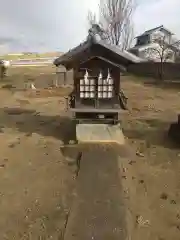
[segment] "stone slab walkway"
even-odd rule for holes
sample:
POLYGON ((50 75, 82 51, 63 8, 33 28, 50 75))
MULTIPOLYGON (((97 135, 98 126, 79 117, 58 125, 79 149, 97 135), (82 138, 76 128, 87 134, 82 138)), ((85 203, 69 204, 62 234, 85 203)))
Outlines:
POLYGON ((83 148, 79 174, 77 178, 77 189, 76 194, 68 220, 65 233, 64 240, 124 240, 126 236, 125 211, 125 207, 123 203, 123 192, 120 179, 120 175, 118 167, 118 156, 116 151, 111 146, 103 145, 89 145, 85 148, 83 148))

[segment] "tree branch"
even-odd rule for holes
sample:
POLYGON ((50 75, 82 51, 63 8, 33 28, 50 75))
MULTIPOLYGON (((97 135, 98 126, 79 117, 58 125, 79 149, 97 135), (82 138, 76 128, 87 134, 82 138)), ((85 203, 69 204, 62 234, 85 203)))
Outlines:
POLYGON ((133 30, 133 26, 132 17, 134 13, 136 5, 133 3, 137 0, 102 0, 100 1, 99 10, 100 18, 98 24, 103 28, 104 32, 105 39, 109 41, 109 43, 117 45, 123 50, 129 48, 132 41, 133 30))

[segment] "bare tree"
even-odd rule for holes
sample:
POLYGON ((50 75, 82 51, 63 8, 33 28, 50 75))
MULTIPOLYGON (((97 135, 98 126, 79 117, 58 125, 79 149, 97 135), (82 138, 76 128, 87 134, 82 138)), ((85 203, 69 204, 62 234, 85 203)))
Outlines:
POLYGON ((110 44, 117 45, 123 50, 127 49, 131 45, 133 38, 133 26, 132 17, 134 13, 136 7, 135 0, 100 0, 99 11, 99 23, 97 20, 97 16, 89 11, 88 18, 88 20, 91 27, 94 24, 99 24, 104 33, 103 35, 103 39, 104 39, 110 43, 110 44))
POLYGON ((122 33, 122 39, 121 44, 122 50, 124 50, 128 49, 131 45, 134 38, 134 29, 131 21, 129 20, 127 20, 126 25, 125 23, 124 29, 122 33))
POLYGON ((148 46, 144 51, 144 57, 149 60, 151 61, 160 62, 159 73, 159 79, 162 80, 163 80, 164 65, 165 62, 174 62, 177 54, 179 52, 179 48, 178 48, 180 41, 178 41, 172 42, 172 38, 170 37, 168 38, 165 36, 157 34, 158 35, 154 36, 154 40, 151 47, 148 46))

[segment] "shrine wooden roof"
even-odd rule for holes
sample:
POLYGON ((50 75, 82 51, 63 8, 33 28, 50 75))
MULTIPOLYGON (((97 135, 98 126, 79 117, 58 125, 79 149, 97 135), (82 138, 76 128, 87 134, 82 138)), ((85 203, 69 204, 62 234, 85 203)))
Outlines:
POLYGON ((88 61, 96 59, 99 59, 103 61, 108 63, 109 64, 118 68, 122 71, 124 71, 122 72, 126 71, 126 69, 123 65, 119 64, 117 64, 103 57, 99 56, 92 56, 92 57, 85 59, 82 61, 81 60, 79 64, 82 65, 88 61))
POLYGON ((57 65, 55 66, 63 65, 68 69, 70 69, 74 67, 80 60, 88 57, 97 56, 102 57, 107 60, 112 62, 112 63, 126 67, 130 64, 135 63, 137 63, 143 61, 142 59, 129 52, 125 51, 121 51, 118 46, 116 46, 108 44, 102 40, 98 40, 96 37, 92 37, 90 38, 89 38, 84 42, 78 46, 69 51, 56 59, 55 58, 54 65, 57 65))

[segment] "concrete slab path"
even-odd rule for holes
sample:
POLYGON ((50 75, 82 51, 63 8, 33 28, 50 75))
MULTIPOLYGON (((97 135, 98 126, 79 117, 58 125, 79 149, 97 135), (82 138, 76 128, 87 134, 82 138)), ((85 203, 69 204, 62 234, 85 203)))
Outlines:
POLYGON ((126 239, 125 209, 123 202, 123 190, 121 185, 119 169, 118 168, 118 154, 111 146, 105 145, 89 145, 85 148, 83 148, 79 174, 77 178, 77 191, 68 220, 65 233, 64 240, 122 240, 126 239))

